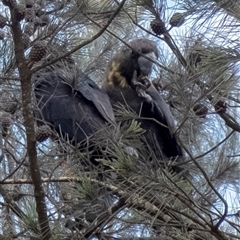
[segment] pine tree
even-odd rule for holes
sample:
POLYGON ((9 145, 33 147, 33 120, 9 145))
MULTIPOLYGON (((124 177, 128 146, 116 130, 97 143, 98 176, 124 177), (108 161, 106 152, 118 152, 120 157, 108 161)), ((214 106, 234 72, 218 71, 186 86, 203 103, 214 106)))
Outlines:
MULTIPOLYGON (((0 1, 1 30, 3 37, 0 42, 0 65, 1 71, 0 112, 4 113, 0 131, 0 165, 1 177, 0 194, 2 206, 0 210, 1 216, 1 235, 7 239, 142 239, 185 239, 194 240, 207 239, 216 240, 239 239, 239 150, 239 73, 238 69, 240 41, 238 37, 239 9, 240 5, 239 1, 180 0, 173 4, 166 0, 125 0, 47 1, 22 1, 4 0, 0 1), (64 69, 63 75, 74 77, 77 73, 76 67, 100 85, 104 82, 108 62, 121 47, 136 38, 147 38, 156 41, 160 53, 158 59, 154 60, 155 66, 151 79, 158 78, 159 85, 157 89, 171 107, 177 129, 174 133, 184 151, 184 159, 180 162, 185 174, 176 174, 170 171, 168 163, 158 160, 151 149, 153 146, 143 147, 143 132, 138 117, 131 110, 120 106, 114 109, 118 125, 109 125, 103 133, 94 135, 91 144, 102 149, 106 155, 96 156, 98 167, 91 166, 89 156, 92 152, 85 145, 77 146, 57 132, 50 130, 51 124, 41 121, 33 90, 36 83, 31 81, 33 75, 47 70, 64 69), (173 27, 171 16, 183 15, 185 20, 173 27), (32 52, 39 43, 44 43, 40 58, 39 51, 32 52), (161 23, 161 32, 156 22, 161 23)), ((171 164, 180 164, 176 158, 171 164)))

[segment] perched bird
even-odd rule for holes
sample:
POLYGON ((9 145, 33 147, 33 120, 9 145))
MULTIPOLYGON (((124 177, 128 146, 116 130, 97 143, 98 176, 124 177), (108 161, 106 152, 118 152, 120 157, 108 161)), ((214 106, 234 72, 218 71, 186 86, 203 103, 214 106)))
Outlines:
POLYGON ((114 122, 115 120, 113 112, 109 98, 106 93, 102 90, 88 77, 82 73, 77 73, 74 64, 68 63, 67 67, 63 64, 61 68, 59 67, 45 69, 33 75, 32 80, 35 84, 34 90, 39 110, 37 113, 38 126, 44 123, 48 123, 52 129, 56 130, 61 135, 67 138, 74 144, 80 143, 90 136, 103 128, 107 122, 114 122))
POLYGON ((119 104, 126 106, 134 111, 138 115, 141 117, 141 126, 145 131, 144 136, 148 145, 150 146, 158 159, 163 159, 176 158, 183 155, 182 150, 177 141, 174 135, 174 120, 168 105, 159 93, 155 87, 148 79, 148 77, 152 69, 153 65, 150 59, 143 58, 145 55, 154 59, 158 58, 158 51, 155 42, 147 39, 136 39, 128 44, 132 47, 123 46, 120 50, 111 60, 107 69, 106 75, 106 80, 102 87, 108 95, 113 106, 119 104), (142 77, 143 75, 147 81, 146 89, 144 91, 145 94, 139 94, 137 87, 139 86, 134 82, 141 83, 142 77))
POLYGON ((138 78, 142 77, 143 78, 148 76, 151 71, 153 66, 153 62, 149 61, 146 57, 154 59, 158 58, 158 50, 154 41, 143 39, 137 39, 128 44, 132 47, 130 48, 126 46, 122 47, 119 53, 114 56, 110 63, 108 67, 107 74, 107 85, 109 86, 116 87, 125 88, 133 86, 133 82, 132 82, 134 74, 134 70, 136 70, 138 78))
MULTIPOLYGON (((111 104, 108 95, 95 83, 87 76, 79 72, 73 61, 64 61, 61 63, 57 63, 53 66, 50 66, 34 74, 32 78, 35 87, 34 88, 35 97, 38 109, 35 114, 37 118, 38 125, 47 124, 61 136, 75 146, 79 147, 80 151, 88 151, 87 157, 87 161, 83 162, 81 160, 81 165, 91 170, 96 166, 104 171, 98 171, 97 176, 98 180, 104 180, 107 176, 104 172, 105 168, 96 159, 105 156, 103 152, 105 142, 97 144, 95 144, 94 139, 95 134, 99 134, 104 138, 106 129, 108 129, 108 125, 114 126, 115 119, 111 104)), ((105 189, 97 190, 99 198, 103 198, 105 203, 111 206, 113 199, 112 194, 105 189)), ((76 228, 81 228, 80 218, 76 216, 73 222, 76 228)), ((41 133, 40 138, 45 140, 45 134, 41 133)), ((69 225, 66 223, 65 227, 69 228, 69 225)))

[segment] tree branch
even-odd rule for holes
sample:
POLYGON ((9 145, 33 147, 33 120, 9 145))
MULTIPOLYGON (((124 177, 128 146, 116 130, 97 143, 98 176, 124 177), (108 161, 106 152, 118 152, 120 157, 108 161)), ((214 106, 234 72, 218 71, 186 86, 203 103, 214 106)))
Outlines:
POLYGON ((29 166, 32 180, 34 187, 34 192, 36 203, 36 208, 38 215, 38 219, 40 226, 42 238, 44 240, 50 239, 51 234, 48 220, 46 206, 44 197, 45 197, 44 191, 42 187, 40 171, 38 165, 37 160, 36 141, 35 136, 34 121, 32 109, 31 96, 32 87, 31 82, 31 72, 27 65, 27 62, 24 55, 24 51, 23 44, 21 27, 19 22, 15 19, 15 15, 14 10, 10 8, 11 13, 12 29, 14 45, 15 56, 18 69, 21 80, 22 100, 23 109, 24 125, 26 127, 27 145, 27 151, 30 165, 29 166))
POLYGON ((66 53, 50 61, 46 64, 44 64, 41 66, 39 66, 31 70, 31 74, 32 73, 39 71, 39 70, 44 68, 50 65, 55 63, 61 59, 62 59, 69 56, 83 47, 87 45, 93 41, 95 40, 102 35, 114 19, 121 10, 124 5, 126 1, 127 0, 123 0, 119 5, 118 7, 114 13, 109 19, 107 24, 103 27, 100 30, 100 31, 89 39, 83 42, 66 53))

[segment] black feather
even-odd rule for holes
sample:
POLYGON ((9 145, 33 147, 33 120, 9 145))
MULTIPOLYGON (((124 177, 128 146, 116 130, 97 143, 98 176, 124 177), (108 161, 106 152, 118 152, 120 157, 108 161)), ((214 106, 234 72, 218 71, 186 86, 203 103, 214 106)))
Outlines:
POLYGON ((43 72, 33 75, 33 82, 37 83, 35 87, 35 94, 42 117, 42 119, 48 123, 58 132, 67 136, 70 140, 74 140, 78 143, 84 140, 89 136, 102 129, 106 121, 114 121, 114 116, 108 96, 90 79, 84 75, 80 75, 77 79, 76 89, 68 83, 57 69, 51 71, 43 72))
MULTIPOLYGON (((123 47, 113 58, 110 62, 107 72, 107 81, 103 84, 103 88, 110 98, 112 105, 120 104, 131 108, 135 113, 141 117, 141 127, 146 130, 144 134, 147 143, 152 149, 158 159, 165 159, 176 158, 179 156, 183 156, 183 152, 174 135, 174 120, 168 105, 152 84, 145 91, 147 97, 141 97, 137 91, 136 87, 132 85, 134 73, 135 70, 137 73, 137 81, 140 74, 148 76, 152 70, 153 63, 136 52, 146 55, 158 57, 158 54, 156 44, 152 41, 145 39, 138 39, 129 43, 135 50, 130 51, 128 47, 123 47), (125 84, 118 84, 124 81, 125 78, 125 84), (119 80, 115 79, 119 76, 119 80)), ((177 172, 179 169, 175 168, 177 172)))
POLYGON ((144 135, 149 145, 155 153, 155 154, 159 159, 168 158, 174 158, 178 156, 182 156, 182 152, 181 148, 178 144, 174 135, 173 134, 173 118, 171 113, 169 107, 161 96, 157 91, 146 91, 154 100, 150 103, 139 97, 134 89, 130 88, 126 89, 117 88, 109 89, 105 87, 104 89, 110 98, 111 103, 115 106, 119 104, 126 106, 133 110, 136 114, 142 118, 140 121, 141 123, 141 127, 146 130, 144 135))

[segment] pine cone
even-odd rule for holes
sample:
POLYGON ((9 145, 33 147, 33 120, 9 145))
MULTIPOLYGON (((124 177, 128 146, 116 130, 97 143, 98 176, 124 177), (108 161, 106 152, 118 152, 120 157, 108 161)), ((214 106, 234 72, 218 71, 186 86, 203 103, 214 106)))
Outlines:
POLYGON ((12 123, 11 115, 7 113, 5 114, 4 112, 4 115, 0 116, 0 120, 2 125, 2 127, 10 127, 10 126, 12 123))
POLYGON ((34 5, 34 0, 25 0, 25 4, 26 8, 32 8, 34 5))
POLYGON ((216 102, 214 106, 216 112, 219 113, 225 113, 227 109, 227 105, 224 101, 220 100, 216 102))
POLYGON ((193 110, 198 117, 200 118, 204 118, 206 117, 208 112, 208 108, 203 104, 196 104, 193 109, 193 110))
POLYGON ((151 27, 153 32, 157 35, 160 35, 166 33, 167 30, 166 30, 164 22, 160 19, 154 19, 150 24, 151 27))
POLYGON ((29 36, 32 36, 36 30, 35 24, 30 22, 30 23, 27 24, 24 29, 24 33, 29 36))
POLYGON ((16 5, 16 7, 14 9, 14 16, 17 21, 22 21, 24 19, 25 15, 25 7, 22 5, 16 5))
POLYGON ((5 33, 4 32, 0 30, 0 40, 4 40, 5 36, 5 33))
POLYGON ((25 21, 28 22, 33 22, 36 16, 34 8, 26 8, 25 13, 25 21))
POLYGON ((7 20, 4 16, 0 15, 0 28, 4 28, 6 25, 7 24, 7 20))
POLYGON ((26 50, 30 45, 31 41, 29 36, 25 34, 23 34, 23 42, 24 50, 26 50))
POLYGON ((0 121, 2 132, 2 136, 5 137, 7 136, 5 135, 7 135, 9 131, 9 127, 10 127, 12 123, 11 114, 8 113, 4 111, 0 111, 0 121))
POLYGON ((45 141, 46 140, 51 136, 52 132, 51 128, 47 125, 42 125, 44 126, 39 126, 41 127, 37 128, 36 133, 36 141, 41 142, 45 141))
POLYGON ((178 27, 182 25, 184 23, 185 19, 185 14, 183 13, 174 13, 170 19, 170 20, 169 22, 172 27, 178 27))
POLYGON ((45 56, 47 52, 45 44, 39 41, 37 42, 35 42, 30 52, 29 57, 31 60, 35 61, 39 61, 45 56))

